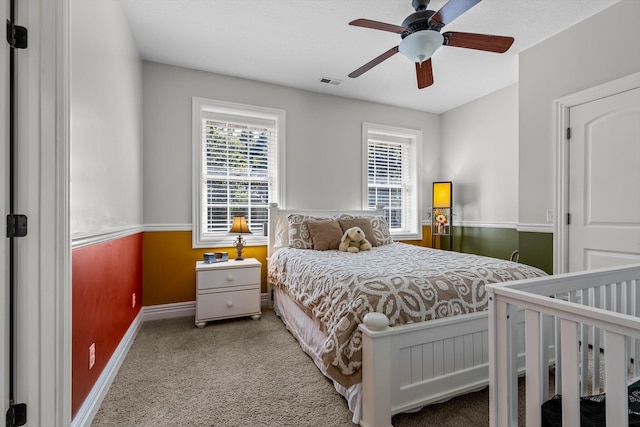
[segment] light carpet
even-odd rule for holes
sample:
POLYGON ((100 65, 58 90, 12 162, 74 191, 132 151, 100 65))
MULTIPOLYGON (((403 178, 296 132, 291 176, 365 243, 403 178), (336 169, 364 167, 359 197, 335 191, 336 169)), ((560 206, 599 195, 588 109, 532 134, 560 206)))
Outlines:
MULTIPOLYGON (((267 310, 259 321, 247 318, 210 322, 202 329, 194 328, 193 317, 150 321, 143 324, 113 383, 93 421, 92 426, 218 426, 222 427, 267 426, 354 427, 346 402, 303 351, 273 311, 267 310)), ((431 426, 488 426, 488 393, 486 389, 455 398, 444 403, 429 406, 416 413, 395 415, 392 420, 394 427, 431 426)), ((520 399, 524 393, 520 383, 520 399)))

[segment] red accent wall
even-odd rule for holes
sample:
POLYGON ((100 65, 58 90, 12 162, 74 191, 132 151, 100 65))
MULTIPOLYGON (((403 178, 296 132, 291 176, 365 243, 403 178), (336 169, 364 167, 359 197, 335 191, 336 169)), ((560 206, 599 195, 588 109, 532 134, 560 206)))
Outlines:
POLYGON ((126 332, 141 309, 142 295, 142 233, 133 235, 107 242, 79 248, 72 250, 72 415, 75 416, 98 379, 126 332), (89 348, 92 343, 96 343, 96 359, 94 367, 89 370, 89 348), (136 294, 136 307, 132 307, 132 293, 136 294))

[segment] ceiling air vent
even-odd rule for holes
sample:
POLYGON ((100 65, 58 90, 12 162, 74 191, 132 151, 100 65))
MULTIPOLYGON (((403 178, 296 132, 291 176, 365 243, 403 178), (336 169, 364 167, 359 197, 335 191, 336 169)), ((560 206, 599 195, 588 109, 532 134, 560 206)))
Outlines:
POLYGON ((324 77, 322 78, 321 78, 320 82, 323 83, 335 85, 338 85, 343 82, 340 80, 329 78, 324 77))

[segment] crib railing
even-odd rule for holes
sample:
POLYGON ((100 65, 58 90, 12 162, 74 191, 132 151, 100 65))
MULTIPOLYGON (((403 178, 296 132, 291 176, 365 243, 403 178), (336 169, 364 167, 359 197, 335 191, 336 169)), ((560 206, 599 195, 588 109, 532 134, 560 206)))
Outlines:
POLYGON ((518 426, 518 403, 517 340, 523 338, 517 336, 515 324, 518 311, 524 310, 525 322, 525 362, 526 426, 541 426, 541 405, 554 394, 562 394, 562 426, 567 427, 580 426, 579 405, 581 396, 606 392, 606 425, 615 426, 628 425, 627 385, 629 379, 640 375, 640 265, 557 275, 486 286, 489 296, 489 334, 490 426, 495 427, 518 426), (555 390, 549 391, 550 374, 555 383, 555 390))

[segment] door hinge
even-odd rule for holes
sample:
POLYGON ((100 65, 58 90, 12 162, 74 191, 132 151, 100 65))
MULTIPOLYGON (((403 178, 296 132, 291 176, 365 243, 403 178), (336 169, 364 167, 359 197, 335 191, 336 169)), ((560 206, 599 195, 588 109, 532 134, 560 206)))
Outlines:
POLYGON ((11 427, 22 426, 27 423, 27 406, 24 402, 20 404, 11 404, 6 414, 6 426, 11 427))
POLYGON ((571 223, 571 214, 569 213, 567 213, 567 225, 570 225, 571 223))
POLYGON ((8 19, 7 21, 7 41, 12 48, 22 49, 26 49, 28 44, 28 32, 26 27, 16 25, 8 19))
POLYGON ((27 234, 27 215, 12 214, 8 214, 7 217, 7 226, 6 237, 10 238, 15 237, 25 237, 27 234))
POLYGON ((569 126, 566 130, 566 137, 569 141, 571 138, 571 129, 569 126))

